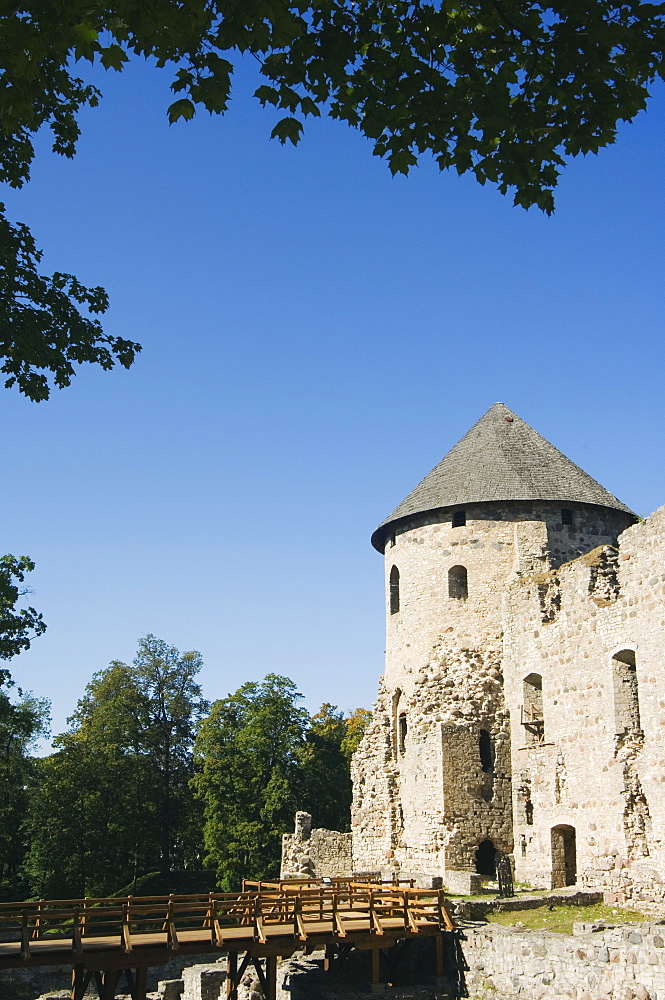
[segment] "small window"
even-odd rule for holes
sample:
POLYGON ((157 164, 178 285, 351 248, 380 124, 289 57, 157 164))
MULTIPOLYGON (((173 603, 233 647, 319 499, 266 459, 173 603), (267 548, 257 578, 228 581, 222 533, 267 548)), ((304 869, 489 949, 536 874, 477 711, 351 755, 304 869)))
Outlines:
POLYGON ((395 545, 395 534, 396 533, 392 532, 389 537, 389 546, 392 547, 395 545))
POLYGON ((479 735, 479 753, 482 771, 487 773, 493 771, 493 757, 494 755, 491 737, 489 731, 481 729, 479 735))
POLYGON ((407 731, 407 719, 405 713, 400 713, 398 720, 398 741, 399 753, 403 756, 405 750, 407 731))
POLYGON ((568 509, 561 509, 561 521, 562 525, 573 526, 573 514, 572 510, 568 509))
POLYGON ((389 593, 390 613, 394 614, 400 611, 400 575, 397 567, 393 566, 390 573, 389 588, 389 593))
POLYGON ((464 566, 459 565, 451 568, 448 574, 448 585, 449 597, 464 600, 468 598, 468 582, 467 571, 464 566))
POLYGON ((455 511, 452 517, 452 527, 458 527, 466 525, 466 514, 465 510, 455 511))
POLYGON ((532 672, 523 680, 523 702, 521 723, 525 730, 526 739, 528 743, 544 743, 544 724, 543 705, 542 676, 532 672))
POLYGON ((612 660, 615 722, 615 731, 616 735, 622 735, 640 732, 640 720, 637 673, 635 651, 628 649, 624 649, 614 655, 612 660))

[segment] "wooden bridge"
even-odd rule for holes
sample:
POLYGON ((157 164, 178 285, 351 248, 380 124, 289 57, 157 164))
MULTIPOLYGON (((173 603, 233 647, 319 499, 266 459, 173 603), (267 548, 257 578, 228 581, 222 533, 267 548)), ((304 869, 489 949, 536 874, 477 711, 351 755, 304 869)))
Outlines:
POLYGON ((113 1000, 122 980, 134 1000, 146 1000, 148 968, 163 965, 174 955, 227 953, 226 1000, 236 1000, 239 981, 251 963, 255 969, 267 1000, 275 1000, 277 959, 301 950, 325 949, 325 968, 351 948, 371 950, 373 984, 381 983, 382 954, 398 941, 423 935, 433 938, 436 976, 443 976, 443 933, 455 930, 446 900, 440 890, 420 890, 404 884, 372 884, 339 879, 325 883, 285 881, 272 883, 245 882, 241 893, 62 900, 47 900, 0 904, 0 969, 72 964, 71 1000, 81 1000, 91 980, 95 979, 101 1000, 113 1000))

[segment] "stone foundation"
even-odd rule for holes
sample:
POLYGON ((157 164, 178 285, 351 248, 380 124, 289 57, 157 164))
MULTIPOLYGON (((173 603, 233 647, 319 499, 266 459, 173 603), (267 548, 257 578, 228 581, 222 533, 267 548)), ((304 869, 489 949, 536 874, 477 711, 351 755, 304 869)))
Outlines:
POLYGON ((577 923, 572 936, 544 931, 527 931, 495 925, 465 930, 461 946, 468 968, 464 973, 468 994, 472 999, 490 996, 518 997, 522 1000, 637 1000, 665 1000, 665 927, 657 924, 636 924, 605 928, 586 923, 577 923))

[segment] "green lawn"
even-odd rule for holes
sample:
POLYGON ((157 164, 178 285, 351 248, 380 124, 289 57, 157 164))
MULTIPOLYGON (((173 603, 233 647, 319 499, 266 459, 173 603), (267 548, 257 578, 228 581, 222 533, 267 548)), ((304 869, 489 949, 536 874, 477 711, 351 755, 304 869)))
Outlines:
POLYGON ((583 906, 568 905, 530 909, 488 913, 486 919, 491 923, 496 923, 506 926, 519 924, 528 929, 543 929, 561 933, 572 934, 574 923, 579 921, 590 922, 602 921, 611 924, 633 922, 654 921, 653 915, 606 904, 596 904, 583 906))

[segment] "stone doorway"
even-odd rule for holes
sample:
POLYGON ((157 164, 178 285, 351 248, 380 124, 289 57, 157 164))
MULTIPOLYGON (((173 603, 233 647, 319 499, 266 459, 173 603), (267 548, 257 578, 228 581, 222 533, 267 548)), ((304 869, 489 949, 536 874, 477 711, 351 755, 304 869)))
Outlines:
POLYGON ((576 846, 576 833, 574 827, 563 824, 551 829, 552 889, 576 884, 577 879, 576 846))
POLYGON ((476 874, 493 879, 496 875, 496 849, 491 840, 487 839, 480 843, 475 853, 476 874))

